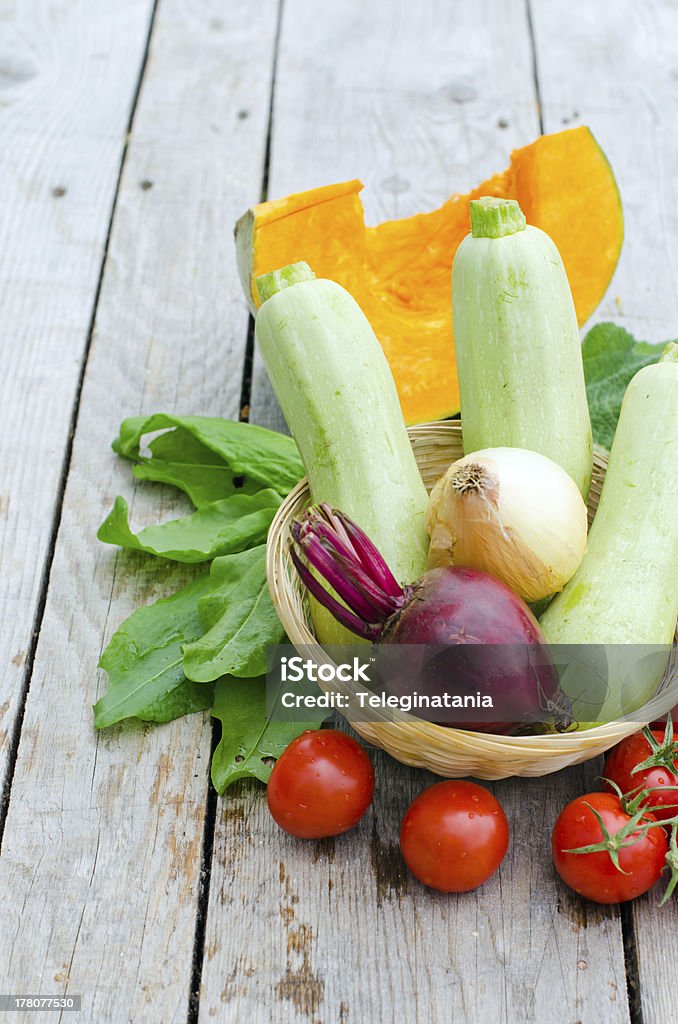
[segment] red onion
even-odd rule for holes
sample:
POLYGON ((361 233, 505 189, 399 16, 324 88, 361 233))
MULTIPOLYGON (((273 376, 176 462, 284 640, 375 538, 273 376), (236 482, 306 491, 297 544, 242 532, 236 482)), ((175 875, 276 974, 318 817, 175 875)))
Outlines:
POLYGON ((479 692, 492 698, 493 710, 482 723, 460 716, 455 723, 482 731, 505 733, 524 731, 546 721, 562 732, 571 725, 567 700, 559 687, 558 676, 540 627, 526 603, 502 582, 480 570, 458 566, 430 569, 415 583, 399 586, 378 550, 361 529, 344 514, 325 505, 311 507, 300 520, 294 521, 291 555, 299 575, 311 594, 352 632, 377 644, 409 645, 410 652, 386 660, 389 667, 388 692, 398 694, 418 693, 472 695, 479 692), (300 552, 339 597, 334 597, 300 557, 300 552))

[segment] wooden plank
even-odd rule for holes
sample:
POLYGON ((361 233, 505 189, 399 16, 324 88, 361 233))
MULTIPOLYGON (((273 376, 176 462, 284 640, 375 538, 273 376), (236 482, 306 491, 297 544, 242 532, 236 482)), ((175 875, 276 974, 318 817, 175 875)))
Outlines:
MULTIPOLYGON (((230 4, 227 20, 220 0, 195 5, 163 0, 157 15, 153 43, 120 190, 81 404, 67 488, 16 768, 0 865, 0 990, 82 994, 84 1021, 185 1021, 191 980, 211 733, 209 719, 201 714, 161 728, 120 728, 95 736, 90 706, 105 685, 95 670, 101 647, 121 619, 135 607, 173 589, 186 574, 162 563, 119 554, 96 543, 93 534, 117 492, 131 493, 130 471, 112 456, 109 445, 123 415, 160 410, 237 415, 246 332, 246 318, 228 228, 247 201, 250 181, 261 178, 268 118, 269 83, 277 15, 277 3, 245 0, 230 4)), ((135 521, 175 515, 179 505, 171 493, 135 487, 133 513, 135 521)))
POLYGON ((641 340, 659 341, 677 337, 675 282, 678 275, 678 245, 675 232, 678 221, 678 139, 674 130, 678 113, 678 11, 672 0, 649 0, 641 5, 625 0, 612 4, 589 4, 582 0, 566 5, 534 3, 533 15, 545 132, 583 123, 590 126, 611 163, 620 188, 625 222, 625 239, 617 272, 593 320, 612 319, 623 324, 641 340))
POLYGON ((125 0, 113 5, 103 0, 46 3, 39 0, 23 0, 2 10, 3 39, 0 49, 0 193, 3 197, 0 224, 1 347, 4 371, 0 377, 0 624, 0 793, 4 785, 13 734, 25 687, 26 660, 33 643, 32 635, 75 401, 131 108, 147 39, 153 0, 125 0))
MULTIPOLYGON (((644 340, 661 341, 678 336, 675 285, 678 274, 678 181, 678 140, 675 129, 678 118, 678 7, 669 0, 653 0, 639 5, 627 0, 611 5, 591 5, 579 0, 563 9, 554 4, 535 4, 534 15, 545 126, 547 131, 572 118, 590 125, 610 160, 620 186, 625 217, 625 242, 617 273, 595 319, 615 319, 644 340)), ((635 951, 642 1013, 644 1021, 667 1021, 675 1018, 674 964, 678 958, 678 904, 675 899, 659 912, 657 894, 650 894, 632 905, 630 944, 635 951)))
MULTIPOLYGON (((378 784, 374 807, 355 831, 332 842, 303 844, 281 834, 268 816, 262 788, 243 786, 220 804, 215 837, 200 1020, 276 1022, 425 1021, 436 1022, 622 1022, 628 1020, 620 924, 616 909, 585 908, 555 880, 549 853, 550 829, 560 808, 590 783, 597 767, 579 768, 547 779, 507 781, 492 787, 506 808, 514 830, 511 850, 498 875, 479 892, 451 898, 425 890, 404 873, 398 850, 399 821, 413 795, 435 780, 374 752, 378 784)), ((324 8, 323 19, 312 18, 310 0, 286 0, 276 84, 269 194, 273 197, 332 180, 361 176, 369 221, 435 206, 455 189, 463 189, 506 163, 509 150, 530 140, 539 131, 524 4, 486 1, 475 4, 362 5, 357 1, 324 8)), ((265 373, 257 366, 251 407, 258 423, 279 424, 265 373)))

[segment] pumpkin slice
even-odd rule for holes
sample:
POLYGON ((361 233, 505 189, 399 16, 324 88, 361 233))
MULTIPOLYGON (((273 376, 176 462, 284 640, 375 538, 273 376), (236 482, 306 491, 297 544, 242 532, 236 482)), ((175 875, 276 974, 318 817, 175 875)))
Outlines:
POLYGON ((623 221, 620 197, 611 168, 589 129, 581 127, 545 136, 512 153, 510 167, 465 195, 454 195, 437 210, 367 228, 359 193, 363 187, 358 180, 323 187, 261 204, 250 209, 236 224, 237 265, 252 311, 258 306, 255 277, 293 262, 306 261, 318 276, 333 279, 351 291, 367 316, 389 359, 407 424, 451 416, 459 410, 459 393, 453 349, 450 288, 451 268, 456 249, 469 230, 469 200, 484 195, 518 199, 528 221, 547 232, 558 247, 568 273, 580 325, 597 307, 614 273, 623 238, 623 221))

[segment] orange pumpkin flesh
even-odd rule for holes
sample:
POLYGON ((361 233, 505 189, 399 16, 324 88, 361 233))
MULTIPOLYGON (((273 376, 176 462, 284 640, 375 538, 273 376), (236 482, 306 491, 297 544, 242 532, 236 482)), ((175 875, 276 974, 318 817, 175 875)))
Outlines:
POLYGON ((580 325, 589 317, 602 298, 616 266, 623 238, 623 220, 619 193, 610 167, 589 129, 582 127, 542 137, 512 154, 509 169, 490 178, 468 195, 454 195, 436 211, 366 228, 359 193, 363 185, 358 181, 332 185, 258 205, 236 227, 240 251, 240 271, 255 307, 259 302, 254 285, 255 276, 304 259, 318 276, 336 280, 352 293, 369 319, 389 359, 407 423, 425 422, 453 414, 459 410, 459 393, 453 349, 450 286, 452 261, 458 246, 469 231, 469 200, 486 194, 518 200, 529 222, 547 231, 559 249, 568 273, 580 325))

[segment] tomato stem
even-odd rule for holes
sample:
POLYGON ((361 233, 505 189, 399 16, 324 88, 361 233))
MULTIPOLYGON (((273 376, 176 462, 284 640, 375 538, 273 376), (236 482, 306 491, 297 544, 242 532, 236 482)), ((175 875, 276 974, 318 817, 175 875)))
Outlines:
POLYGON ((650 747, 652 754, 644 761, 639 763, 632 769, 631 774, 636 774, 646 769, 660 767, 672 772, 678 771, 678 741, 674 740, 672 717, 668 715, 663 741, 658 741, 650 728, 645 726, 642 732, 650 747))
MULTIPOLYGON (((671 790, 678 790, 678 785, 672 785, 648 787, 640 784, 635 788, 624 793, 616 782, 609 778, 603 776, 599 777, 616 792, 625 813, 632 816, 641 808, 647 813, 666 810, 666 803, 651 804, 646 803, 653 793, 664 793, 671 790)), ((661 827, 665 827, 678 819, 678 814, 676 817, 664 818, 656 823, 661 827)))
POLYGON ((590 809, 596 819, 601 831, 602 838, 599 842, 576 848, 569 849, 562 851, 574 854, 583 854, 599 852, 606 852, 617 870, 624 874, 630 874, 621 868, 619 861, 619 852, 632 846, 646 836, 650 828, 660 826, 665 823, 652 820, 643 820, 647 812, 646 808, 640 807, 630 818, 619 831, 613 834, 609 832, 599 812, 589 803, 584 800, 584 805, 590 809))
POLYGON ((661 908, 671 898, 678 882, 678 820, 672 823, 670 843, 666 856, 666 863, 670 871, 670 877, 668 885, 659 905, 661 908))

